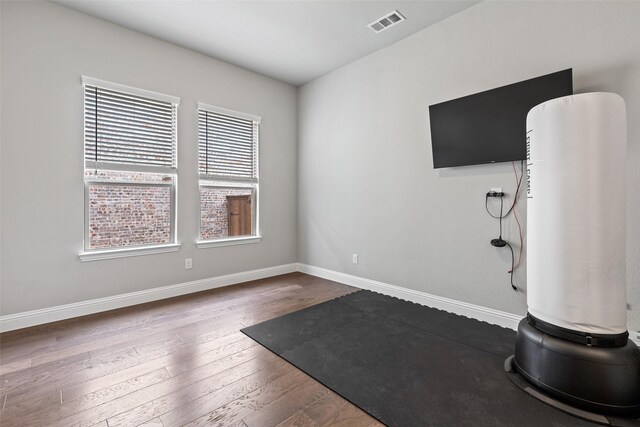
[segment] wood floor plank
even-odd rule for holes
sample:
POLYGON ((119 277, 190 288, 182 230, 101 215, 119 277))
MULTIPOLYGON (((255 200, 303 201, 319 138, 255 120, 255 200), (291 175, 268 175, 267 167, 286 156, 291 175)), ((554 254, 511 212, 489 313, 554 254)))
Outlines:
POLYGON ((47 363, 25 370, 18 375, 6 376, 0 389, 11 395, 19 395, 35 390, 37 394, 55 389, 61 389, 63 384, 68 384, 74 381, 86 380, 100 377, 124 368, 138 364, 142 360, 133 347, 121 351, 110 353, 92 359, 90 353, 84 353, 70 358, 79 357, 74 363, 67 363, 66 360, 47 363))
MULTIPOLYGON (((25 399, 53 389, 57 389, 77 383, 86 382, 135 365, 161 355, 167 355, 184 347, 184 340, 172 336, 169 330, 170 338, 165 337, 164 333, 154 334, 143 339, 128 341, 123 345, 109 346, 102 349, 103 353, 91 352, 83 355, 93 360, 85 360, 81 363, 67 364, 56 361, 34 367, 15 376, 19 381, 11 376, 4 377, 0 390, 14 394, 26 393, 25 399), (130 346, 141 343, 142 354, 135 348, 130 346), (127 354, 132 357, 122 357, 127 354), (41 374, 48 371, 48 375, 41 374)), ((220 335, 233 333, 238 327, 235 323, 201 336, 197 341, 212 342, 220 335)), ((219 319, 214 323, 205 323, 209 327, 214 327, 225 324, 224 319, 219 319)))
MULTIPOLYGON (((67 379, 68 383, 62 391, 65 401, 75 400, 98 391, 104 392, 114 388, 118 389, 132 380, 137 383, 135 379, 155 370, 168 368, 178 372, 182 372, 228 356, 257 345, 257 344, 239 331, 215 341, 208 341, 201 345, 182 347, 175 353, 121 370, 108 375, 75 384, 76 380, 92 375, 91 373, 77 377, 81 372, 67 379), (174 363, 180 367, 173 367, 174 363)), ((11 398, 27 407, 33 407, 35 402, 40 402, 43 398, 41 390, 34 393, 27 393, 11 398)), ((40 404, 34 405, 40 409, 49 409, 55 406, 55 401, 49 400, 49 405, 40 404)), ((54 396, 50 396, 51 392, 45 394, 45 398, 57 397, 56 390, 54 396)))
POLYGON ((301 387, 287 394, 267 405, 244 417, 243 420, 248 427, 253 427, 274 426, 283 422, 293 414, 300 412, 313 403, 326 395, 329 390, 321 384, 308 377, 301 387))
POLYGON ((244 326, 249 326, 278 317, 293 311, 297 311, 329 300, 339 296, 345 295, 352 292, 345 292, 341 293, 332 294, 329 296, 322 296, 302 298, 296 299, 292 298, 286 301, 281 301, 279 305, 266 306, 261 310, 243 310, 243 316, 240 320, 244 326))
POLYGON ((192 346, 187 350, 181 352, 177 355, 172 356, 172 363, 165 366, 172 376, 175 376, 198 367, 215 361, 229 355, 242 355, 244 351, 248 350, 258 345, 252 340, 246 337, 244 339, 236 341, 232 343, 206 351, 193 351, 192 346))
POLYGON ((241 333, 240 328, 354 292, 354 288, 300 273, 293 273, 88 316, 0 334, 0 423, 2 427, 25 426, 80 426, 113 427, 117 425, 167 427, 187 424, 250 427, 282 425, 326 425, 330 423, 361 425, 378 425, 372 418, 241 333))
MULTIPOLYGON (((90 346, 91 342, 100 341, 105 344, 104 338, 110 338, 114 341, 113 335, 122 335, 128 332, 138 333, 142 330, 148 330, 160 324, 168 324, 173 320, 178 319, 184 322, 187 314, 194 318, 205 317, 211 317, 223 314, 226 305, 242 302, 252 296, 254 300, 257 292, 261 295, 263 300, 269 300, 283 293, 292 292, 301 288, 298 284, 264 290, 245 295, 244 293, 237 294, 227 293, 226 297, 218 298, 215 302, 207 304, 198 303, 204 296, 194 296, 191 301, 186 301, 172 305, 162 301, 142 305, 152 311, 163 310, 150 316, 141 315, 137 312, 129 313, 129 308, 121 309, 126 312, 121 320, 114 325, 113 319, 109 317, 95 321, 90 320, 81 325, 73 324, 71 332, 57 331, 56 336, 47 336, 45 340, 34 343, 30 341, 26 346, 19 344, 14 344, 9 351, 5 351, 3 357, 9 361, 14 355, 16 350, 23 349, 18 355, 23 358, 28 356, 34 359, 33 364, 49 361, 53 358, 61 358, 79 346, 90 346), (162 303, 160 308, 154 306, 162 303)), ((29 338, 24 336, 23 341, 29 338)))
POLYGON ((8 394, 17 393, 25 389, 41 387, 41 384, 57 380, 62 380, 71 373, 91 366, 90 355, 88 351, 83 353, 71 355, 67 358, 59 360, 5 375, 0 378, 0 394, 8 394))
POLYGON ((156 419, 151 420, 137 426, 138 427, 164 427, 163 423, 162 422, 159 418, 154 418, 156 419))
POLYGON ((56 339, 55 335, 46 335, 48 336, 43 336, 38 339, 28 339, 15 343, 10 343, 2 342, 0 345, 0 352, 2 356, 3 363, 7 363, 11 361, 22 360, 29 357, 35 353, 48 351, 49 348, 56 345, 56 339))
MULTIPOLYGON (((139 402, 135 407, 108 418, 108 422, 111 427, 135 425, 159 416, 163 423, 169 425, 176 425, 176 422, 167 422, 163 415, 179 407, 193 406, 193 402, 224 388, 264 370, 273 362, 276 356, 263 350, 261 356, 243 362, 199 381, 201 374, 190 375, 196 371, 189 371, 173 377, 172 381, 180 386, 163 393, 154 393, 154 397, 147 394, 144 398, 144 403, 139 402)), ((247 352, 248 354, 253 350, 262 350, 255 346, 247 352)), ((228 364, 234 364, 233 360, 224 360, 228 364)), ((185 421, 189 421, 201 414, 197 414, 185 421)))
POLYGON ((162 368, 109 387, 79 397, 71 398, 63 396, 61 404, 59 396, 56 404, 50 403, 49 405, 39 404, 39 410, 34 412, 32 402, 25 402, 21 405, 7 408, 6 412, 7 420, 2 426, 9 427, 23 425, 38 425, 44 420, 50 423, 102 404, 170 378, 168 371, 162 368))
MULTIPOLYGON (((129 333, 112 335, 102 340, 94 340, 63 348, 46 353, 38 356, 32 357, 32 365, 37 365, 60 359, 70 354, 91 351, 99 349, 124 342, 128 342, 142 338, 157 333, 166 333, 167 324, 159 324, 134 330, 129 333)), ((203 320, 199 313, 194 315, 184 316, 170 325, 175 329, 179 326, 186 326, 203 320)), ((218 316, 222 317, 225 313, 225 309, 221 309, 215 313, 214 317, 218 316)))
MULTIPOLYGON (((35 408, 38 408, 35 410, 55 408, 61 405, 61 390, 52 390, 47 393, 41 394, 28 400, 24 400, 13 396, 7 395, 4 404, 3 415, 9 418, 14 418, 19 419, 25 415, 33 413, 35 408)), ((0 425, 4 427, 4 423, 0 425)))
MULTIPOLYGON (((186 390, 195 394, 204 394, 217 387, 223 386, 225 382, 231 381, 235 375, 248 375, 247 371, 251 372, 253 366, 252 360, 268 352, 260 347, 253 347, 246 350, 197 368, 154 385, 127 395, 117 399, 67 417, 51 425, 56 426, 83 426, 103 420, 113 418, 120 414, 136 409, 146 415, 147 408, 144 404, 177 391, 186 390)), ((143 422, 156 417, 158 414, 138 420, 143 422)))
MULTIPOLYGON (((64 357, 68 354, 101 349, 108 346, 115 347, 119 344, 126 344, 131 341, 136 340, 141 336, 149 336, 155 332, 166 333, 167 324, 171 324, 171 329, 176 333, 191 335, 197 334, 201 331, 195 328, 210 329, 214 326, 207 323, 221 323, 230 324, 230 320, 237 317, 227 311, 227 305, 247 304, 247 301, 242 302, 242 298, 229 298, 225 301, 219 301, 197 310, 191 310, 188 314, 176 315, 176 319, 172 318, 172 322, 165 321, 161 324, 148 325, 143 328, 134 329, 128 333, 122 333, 114 335, 110 335, 104 339, 100 340, 93 339, 89 341, 83 340, 76 345, 59 348, 38 356, 32 357, 32 364, 36 365, 64 357)), ((301 288, 297 286, 288 286, 282 289, 261 293, 260 302, 277 300, 301 288)), ((252 299, 256 300, 255 293, 252 299)))
MULTIPOLYGON (((163 368, 172 369, 172 364, 181 364, 183 360, 196 357, 201 357, 202 365, 231 355, 257 345, 243 334, 237 332, 232 337, 233 341, 226 336, 217 341, 210 341, 205 344, 183 348, 158 358, 151 359, 143 363, 105 376, 74 384, 73 382, 63 388, 63 395, 69 400, 127 380, 129 378, 135 377, 154 370, 163 368), (236 335, 240 335, 242 340, 236 340, 236 335)), ((201 366, 192 364, 193 367, 201 366)))
POLYGON ((276 426, 278 427, 316 427, 320 425, 315 422, 310 418, 302 411, 295 414, 286 420, 281 423, 276 426))
POLYGON ((281 377, 238 398, 192 421, 185 425, 190 427, 209 426, 224 426, 233 424, 239 421, 244 417, 260 409, 288 393, 298 389, 303 385, 306 375, 301 371, 297 369, 293 369, 281 377))
POLYGON ((0 360, 0 377, 4 376, 4 375, 31 367, 31 359, 26 357, 25 359, 21 359, 6 363, 2 360, 0 360))
POLYGON ((293 367, 278 357, 270 353, 268 358, 262 358, 256 371, 238 380, 231 382, 212 393, 207 393, 182 405, 177 407, 162 415, 160 417, 164 424, 172 426, 184 425, 224 405, 250 393, 260 387, 284 375, 294 369, 293 367))
POLYGON ((172 377, 166 369, 159 369, 128 380, 73 399, 65 400, 61 406, 69 409, 61 411, 60 419, 68 416, 75 412, 78 412, 89 409, 104 403, 109 402, 123 396, 161 382, 172 377))
POLYGON ((321 426, 367 427, 372 426, 383 426, 369 415, 354 405, 345 400, 335 393, 330 391, 326 395, 303 410, 304 413, 317 424, 321 426))

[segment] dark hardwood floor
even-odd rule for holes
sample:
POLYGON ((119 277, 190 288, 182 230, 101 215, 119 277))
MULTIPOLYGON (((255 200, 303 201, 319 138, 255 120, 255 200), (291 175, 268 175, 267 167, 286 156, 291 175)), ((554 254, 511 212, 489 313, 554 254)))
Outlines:
POLYGON ((0 423, 1 427, 24 426, 142 426, 221 425, 243 427, 287 426, 377 426, 381 424, 364 412, 241 333, 241 328, 353 292, 355 288, 299 273, 285 275, 98 314, 0 334, 0 423))

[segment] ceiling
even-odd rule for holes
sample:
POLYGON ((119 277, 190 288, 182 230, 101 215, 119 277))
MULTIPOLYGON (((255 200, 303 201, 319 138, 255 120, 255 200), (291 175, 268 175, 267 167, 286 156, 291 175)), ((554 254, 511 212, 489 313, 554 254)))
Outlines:
POLYGON ((478 1, 442 1, 420 0, 407 1, 347 0, 279 0, 246 1, 230 0, 155 0, 56 0, 57 3, 157 38, 294 85, 301 85, 357 59, 391 44, 478 3, 478 1), (406 20, 377 34, 366 26, 393 10, 398 10, 406 20))

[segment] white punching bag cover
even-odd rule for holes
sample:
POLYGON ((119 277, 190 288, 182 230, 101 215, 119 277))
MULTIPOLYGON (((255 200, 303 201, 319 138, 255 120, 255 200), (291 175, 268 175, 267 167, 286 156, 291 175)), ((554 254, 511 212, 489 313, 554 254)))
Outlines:
POLYGON ((527 281, 527 300, 529 313, 540 320, 568 329, 598 334, 618 334, 626 332, 625 209, 626 106, 620 95, 611 93, 586 93, 551 100, 534 107, 527 115, 527 158, 528 188, 527 223, 528 230, 527 281))

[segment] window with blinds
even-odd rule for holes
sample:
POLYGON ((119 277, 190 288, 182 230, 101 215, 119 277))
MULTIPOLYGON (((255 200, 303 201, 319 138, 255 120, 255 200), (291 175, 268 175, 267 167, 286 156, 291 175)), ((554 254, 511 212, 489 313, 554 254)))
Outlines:
POLYGON ((199 103, 198 116, 198 148, 199 156, 198 169, 200 177, 200 241, 226 240, 258 235, 257 212, 259 179, 258 154, 260 117, 199 103))
POLYGON ((83 77, 84 91, 85 228, 85 251, 94 251, 155 246, 175 243, 175 191, 177 159, 177 109, 179 98, 91 78, 83 77))
POLYGON ((176 128, 177 104, 173 102, 157 100, 105 88, 85 83, 85 160, 91 167, 116 165, 143 166, 155 169, 170 169, 176 167, 176 128))
POLYGON ((257 145, 259 120, 233 115, 229 113, 200 108, 199 113, 199 174, 207 176, 219 176, 236 178, 257 179, 257 145))

